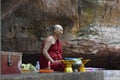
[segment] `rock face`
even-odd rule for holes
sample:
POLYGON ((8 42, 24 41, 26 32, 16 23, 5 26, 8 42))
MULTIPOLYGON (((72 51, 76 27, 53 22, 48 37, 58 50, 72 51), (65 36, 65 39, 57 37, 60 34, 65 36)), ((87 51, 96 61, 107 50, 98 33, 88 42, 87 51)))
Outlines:
MULTIPOLYGON (((98 59, 94 58, 98 55, 103 55, 107 53, 107 54, 114 53, 118 55, 120 54, 119 52, 120 52, 119 44, 117 45, 113 43, 115 42, 119 43, 120 19, 120 0, 109 0, 111 1, 106 0, 102 1, 103 0, 11 0, 13 1, 6 0, 2 0, 1 3, 2 8, 1 13, 2 11, 1 18, 2 18, 1 22, 2 22, 1 26, 2 35, 1 33, 2 39, 2 50, 17 51, 27 52, 29 53, 31 52, 36 53, 41 51, 41 45, 40 47, 43 38, 51 34, 51 27, 55 24, 60 24, 63 26, 64 30, 64 34, 62 38, 64 40, 68 42, 63 42, 63 50, 64 56, 68 56, 67 52, 68 53, 80 53, 80 57, 83 56, 88 55, 84 58, 90 58, 94 61, 88 64, 91 65, 95 64, 101 60, 100 57, 98 61, 95 61, 98 59), (103 31, 107 28, 113 30, 112 26, 113 27, 117 30, 114 32, 111 31, 109 34, 113 34, 113 36, 106 36, 107 34, 103 31), (113 42, 112 45, 108 44, 109 42, 113 42), (93 54, 97 54, 93 56, 90 56, 93 54), (87 43, 90 42, 91 44, 87 43), (97 35, 97 40, 96 38, 97 35), (65 45, 68 44, 67 46, 65 45), (88 54, 90 55, 89 57, 88 54)), ((99 66, 101 63, 98 64, 97 67, 106 67, 106 61, 105 66, 99 66)), ((119 63, 115 62, 118 58, 114 58, 116 59, 112 61, 117 64, 119 63)), ((105 60, 109 58, 108 55, 104 58, 105 60)), ((118 67, 112 67, 118 70, 119 65, 118 64, 118 67)), ((72 56, 77 57, 76 55, 71 54, 72 56)))

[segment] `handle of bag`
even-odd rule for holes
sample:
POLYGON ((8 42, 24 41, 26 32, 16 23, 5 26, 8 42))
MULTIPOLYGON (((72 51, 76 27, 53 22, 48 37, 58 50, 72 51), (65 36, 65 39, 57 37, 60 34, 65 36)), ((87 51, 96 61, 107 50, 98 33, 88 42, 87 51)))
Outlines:
POLYGON ((11 57, 11 53, 8 53, 8 66, 12 66, 11 57))

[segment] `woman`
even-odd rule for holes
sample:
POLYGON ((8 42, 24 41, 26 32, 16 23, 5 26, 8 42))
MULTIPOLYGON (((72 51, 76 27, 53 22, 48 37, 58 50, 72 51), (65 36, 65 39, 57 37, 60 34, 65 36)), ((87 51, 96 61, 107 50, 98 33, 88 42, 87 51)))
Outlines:
POLYGON ((55 71, 63 71, 64 69, 64 67, 60 60, 62 60, 62 44, 59 39, 63 33, 63 29, 62 26, 57 24, 58 25, 54 25, 53 34, 54 35, 49 36, 46 38, 42 47, 42 52, 40 56, 40 67, 41 69, 51 67, 51 69, 53 69, 55 71))

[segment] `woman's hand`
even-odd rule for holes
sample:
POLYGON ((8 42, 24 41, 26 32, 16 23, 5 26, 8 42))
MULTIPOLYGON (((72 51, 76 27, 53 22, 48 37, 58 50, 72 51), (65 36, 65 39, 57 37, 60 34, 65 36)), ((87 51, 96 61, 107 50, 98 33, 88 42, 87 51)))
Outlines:
POLYGON ((61 61, 60 60, 56 60, 51 63, 61 63, 61 61))

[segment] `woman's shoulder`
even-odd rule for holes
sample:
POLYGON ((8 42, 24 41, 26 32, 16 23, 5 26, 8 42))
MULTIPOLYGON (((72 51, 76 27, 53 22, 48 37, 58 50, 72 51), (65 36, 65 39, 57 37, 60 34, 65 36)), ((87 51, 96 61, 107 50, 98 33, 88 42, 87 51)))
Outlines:
POLYGON ((53 40, 53 36, 49 36, 44 40, 47 41, 52 41, 53 40))
POLYGON ((52 34, 51 36, 49 36, 45 39, 49 39, 49 40, 53 39, 53 38, 52 34))

